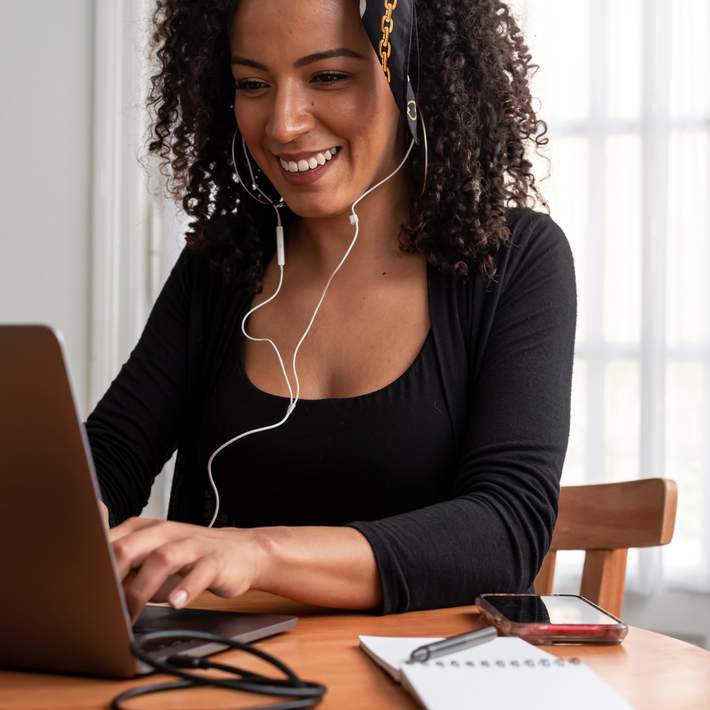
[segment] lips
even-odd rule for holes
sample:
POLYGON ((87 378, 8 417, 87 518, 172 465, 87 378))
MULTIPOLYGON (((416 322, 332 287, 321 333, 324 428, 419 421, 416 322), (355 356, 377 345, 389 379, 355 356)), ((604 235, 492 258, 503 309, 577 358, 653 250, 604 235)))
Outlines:
POLYGON ((306 172, 310 170, 314 170, 332 160, 340 149, 337 145, 332 148, 312 153, 286 154, 279 156, 279 161, 283 170, 292 174, 306 172))
MULTIPOLYGON (((323 161, 323 165, 314 156, 319 153, 303 154, 300 155, 310 155, 310 161, 316 160, 316 168, 311 168, 311 162, 306 163, 309 167, 304 170, 299 170, 292 172, 284 166, 284 162, 288 163, 297 161, 287 161, 282 157, 275 156, 276 162, 285 181, 294 185, 307 185, 319 180, 331 167, 338 159, 342 150, 339 146, 333 154, 329 149, 321 154, 323 161), (327 158, 326 153, 331 152, 331 157, 327 158)), ((305 162, 307 158, 299 158, 305 162)))

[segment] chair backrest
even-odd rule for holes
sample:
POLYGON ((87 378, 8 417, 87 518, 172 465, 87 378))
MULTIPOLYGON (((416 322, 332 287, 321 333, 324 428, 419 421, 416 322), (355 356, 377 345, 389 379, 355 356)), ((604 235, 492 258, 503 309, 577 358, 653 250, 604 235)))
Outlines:
POLYGON ((548 594, 552 592, 557 550, 586 550, 580 594, 617 616, 621 616, 628 548, 664 545, 670 542, 674 530, 677 502, 677 485, 672 479, 652 478, 618 483, 561 487, 558 518, 549 550, 535 581, 535 589, 538 594, 548 594))

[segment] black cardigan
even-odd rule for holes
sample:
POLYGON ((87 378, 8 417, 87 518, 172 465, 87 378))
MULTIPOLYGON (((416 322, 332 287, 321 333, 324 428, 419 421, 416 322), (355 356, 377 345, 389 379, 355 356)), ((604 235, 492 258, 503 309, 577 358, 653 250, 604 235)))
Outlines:
MULTIPOLYGON (((472 603, 479 592, 528 591, 547 551, 556 518, 560 476, 569 435, 571 385, 577 305, 573 257, 565 234, 548 216, 518 207, 507 212, 513 242, 498 253, 497 283, 487 289, 479 273, 467 285, 428 266, 431 328, 447 415, 455 443, 447 495, 416 509, 403 508, 395 514, 374 520, 367 509, 347 525, 358 529, 372 546, 380 577, 383 602, 375 613, 388 613, 472 603)), ((195 434, 228 352, 251 298, 222 287, 218 276, 208 270, 205 258, 183 250, 157 299, 135 349, 85 423, 103 499, 109 507, 112 525, 140 512, 147 501, 154 478, 178 448, 168 518, 198 524, 207 524, 214 508, 204 457, 199 457, 195 434)))

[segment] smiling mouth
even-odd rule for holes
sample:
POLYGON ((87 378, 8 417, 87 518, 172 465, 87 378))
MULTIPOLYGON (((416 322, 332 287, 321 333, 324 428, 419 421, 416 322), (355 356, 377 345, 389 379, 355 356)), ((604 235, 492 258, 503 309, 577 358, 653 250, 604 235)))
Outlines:
POLYGON ((286 160, 279 158, 280 164, 284 171, 290 174, 306 173, 316 170, 330 162, 338 153, 341 149, 338 145, 324 151, 314 153, 308 159, 292 160, 286 160))

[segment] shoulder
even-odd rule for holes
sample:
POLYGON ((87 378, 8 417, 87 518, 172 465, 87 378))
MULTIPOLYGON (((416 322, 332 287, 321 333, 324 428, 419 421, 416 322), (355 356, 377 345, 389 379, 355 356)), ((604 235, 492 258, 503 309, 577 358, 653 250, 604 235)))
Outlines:
POLYGON ((574 290, 574 258, 568 238, 563 230, 550 215, 527 208, 509 208, 506 214, 507 221, 510 231, 510 240, 498 253, 497 266, 498 270, 496 281, 500 290, 523 288, 525 283, 536 282, 550 278, 565 286, 574 290))
POLYGON ((191 301, 207 301, 211 302, 227 298, 234 298, 236 292, 238 297, 242 290, 235 286, 230 288, 224 285, 221 273, 215 266, 209 255, 206 251, 198 251, 184 244, 173 266, 167 280, 172 283, 173 287, 178 289, 191 301))
POLYGON ((535 211, 529 208, 507 208, 506 213, 506 218, 511 237, 509 247, 511 252, 519 251, 539 253, 551 249, 566 253, 571 257, 571 249, 566 234, 550 215, 535 211))
POLYGON ((550 215, 524 207, 506 208, 506 221, 510 233, 509 240, 495 251, 496 279, 492 282, 478 270, 472 278, 462 280, 448 274, 438 277, 443 285, 438 297, 446 300, 445 308, 450 308, 449 299, 457 299, 457 309, 462 313, 479 313, 483 310, 494 312, 503 301, 516 300, 518 294, 524 301, 525 293, 530 294, 534 291, 550 297, 561 298, 572 304, 576 301, 576 280, 573 254, 566 234, 550 215))
POLYGON ((207 257, 203 254, 192 249, 184 244, 172 269, 175 276, 191 284, 209 278, 209 265, 207 257))

